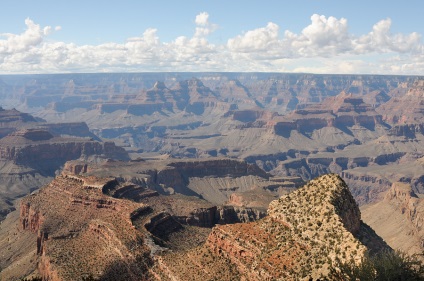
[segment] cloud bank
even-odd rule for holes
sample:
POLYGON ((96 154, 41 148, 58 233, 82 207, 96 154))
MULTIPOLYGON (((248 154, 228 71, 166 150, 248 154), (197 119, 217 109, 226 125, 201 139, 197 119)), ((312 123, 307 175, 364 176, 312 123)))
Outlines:
POLYGON ((297 34, 288 30, 282 31, 277 24, 270 22, 265 26, 250 30, 227 40, 225 44, 213 44, 207 39, 212 33, 219 32, 218 25, 210 22, 208 13, 204 12, 195 16, 193 37, 180 36, 169 42, 161 42, 154 27, 144 31, 141 36, 129 38, 123 43, 114 42, 95 45, 79 45, 48 40, 48 36, 53 32, 60 32, 61 27, 41 26, 35 23, 29 18, 25 20, 26 30, 20 34, 0 33, 0 73, 8 74, 19 73, 111 72, 186 71, 225 71, 342 73, 411 74, 424 74, 424 50, 421 35, 417 33, 405 34, 392 34, 391 29, 391 19, 384 19, 376 23, 367 34, 356 36, 349 32, 348 20, 343 18, 339 19, 316 14, 311 16, 311 23, 297 34))

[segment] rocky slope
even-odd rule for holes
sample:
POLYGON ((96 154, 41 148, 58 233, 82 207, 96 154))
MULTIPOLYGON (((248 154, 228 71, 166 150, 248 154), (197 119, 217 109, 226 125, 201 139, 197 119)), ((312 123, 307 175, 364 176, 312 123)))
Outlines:
POLYGON ((386 193, 384 199, 376 204, 365 206, 362 210, 364 220, 394 249, 399 249, 411 255, 416 254, 421 254, 424 250, 423 230, 424 216, 424 199, 417 196, 412 190, 409 184, 397 182, 393 184, 391 188, 386 193))
MULTIPOLYGON (((225 159, 217 160, 175 160, 171 161, 159 160, 125 162, 113 161, 98 164, 79 161, 72 161, 66 164, 63 173, 39 191, 23 199, 20 205, 20 230, 33 232, 36 239, 19 234, 18 238, 34 245, 22 252, 18 249, 13 250, 26 257, 27 252, 36 253, 29 265, 22 270, 21 275, 13 273, 12 266, 24 261, 14 256, 12 251, 6 253, 8 257, 2 265, 5 269, 4 278, 11 276, 23 277, 34 269, 35 262, 39 273, 43 278, 50 280, 75 280, 84 276, 92 276, 110 280, 154 280, 156 273, 148 268, 154 263, 150 254, 162 252, 166 247, 178 251, 190 249, 204 242, 213 225, 255 221, 265 216, 265 212, 259 209, 236 206, 218 206, 196 197, 173 193, 181 191, 191 178, 216 178, 224 181, 228 178, 256 177, 256 182, 271 185, 276 184, 268 181, 268 175, 255 166, 241 161, 225 159), (176 189, 168 193, 171 185, 176 189)), ((11 224, 13 216, 6 221, 6 225, 11 224)), ((251 188, 246 184, 245 189, 251 188)))
POLYGON ((101 276, 106 280, 136 280, 151 280, 147 271, 150 263, 150 251, 146 244, 145 239, 133 226, 131 219, 132 212, 144 206, 143 204, 131 202, 127 200, 119 200, 102 194, 102 187, 110 183, 110 179, 101 179, 91 178, 83 179, 60 176, 40 190, 38 194, 32 195, 22 200, 20 210, 20 221, 22 230, 32 232, 38 237, 35 245, 38 256, 38 271, 44 280, 77 280, 85 276, 91 275, 97 277, 101 276))
MULTIPOLYGON (((159 195, 148 188, 124 180, 121 174, 117 177, 101 177, 87 174, 79 175, 67 171, 37 192, 21 200, 19 224, 14 236, 0 227, 0 244, 9 239, 10 250, 21 240, 27 247, 4 252, 2 278, 21 278, 30 274, 40 275, 46 280, 76 280, 90 276, 104 280, 298 280, 302 278, 318 278, 327 274, 328 268, 336 259, 359 261, 366 250, 378 251, 388 247, 367 225, 361 222, 360 212, 345 183, 336 175, 326 175, 311 181, 303 187, 272 202, 265 218, 250 218, 241 223, 233 224, 231 213, 222 208, 220 212, 222 220, 208 225, 203 223, 210 222, 213 206, 202 200, 180 195, 159 195), (19 268, 20 274, 12 269, 19 268), (221 224, 211 229, 215 223, 221 224)), ((13 224, 13 215, 5 221, 6 225, 13 224)))
POLYGON ((167 274, 163 280, 190 280, 210 280, 307 280, 325 277, 328 272, 328 268, 336 259, 347 260, 353 259, 358 263, 366 250, 377 251, 388 247, 367 225, 361 221, 360 212, 346 185, 341 178, 333 174, 320 177, 310 182, 302 188, 272 202, 269 207, 267 217, 257 222, 217 226, 212 231, 203 247, 194 249, 187 253, 172 253, 166 254, 159 258, 161 268, 165 269, 167 274), (220 271, 216 267, 226 262, 230 263, 220 271))

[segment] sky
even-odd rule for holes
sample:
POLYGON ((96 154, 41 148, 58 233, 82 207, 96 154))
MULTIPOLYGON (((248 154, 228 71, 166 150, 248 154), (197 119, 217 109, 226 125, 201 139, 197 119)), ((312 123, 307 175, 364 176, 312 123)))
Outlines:
POLYGON ((72 0, 0 0, 0 74, 115 72, 271 72, 301 72, 316 73, 424 75, 424 19, 422 15, 424 0, 387 1, 375 0, 346 1, 342 0, 264 0, 260 1, 246 0, 157 0, 153 1, 135 0, 72 0))

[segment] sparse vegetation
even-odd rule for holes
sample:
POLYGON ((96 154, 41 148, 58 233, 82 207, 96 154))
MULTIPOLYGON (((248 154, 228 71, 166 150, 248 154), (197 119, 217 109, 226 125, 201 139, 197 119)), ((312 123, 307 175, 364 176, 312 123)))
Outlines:
POLYGON ((31 278, 26 278, 20 280, 22 281, 42 281, 42 278, 40 277, 33 277, 31 278))
POLYGON ((399 251, 385 251, 373 256, 365 255, 359 264, 355 263, 353 260, 345 262, 337 260, 335 265, 330 268, 329 280, 340 281, 411 281, 420 281, 424 280, 424 264, 419 260, 417 256, 409 256, 399 251))

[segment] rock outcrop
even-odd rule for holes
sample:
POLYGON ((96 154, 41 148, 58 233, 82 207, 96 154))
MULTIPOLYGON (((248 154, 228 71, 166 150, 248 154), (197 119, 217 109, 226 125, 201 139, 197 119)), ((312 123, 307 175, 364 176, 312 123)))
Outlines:
POLYGON ((184 280, 185 276, 193 276, 193 280, 212 280, 209 269, 213 267, 213 263, 207 270, 201 265, 212 256, 217 265, 226 261, 230 263, 230 267, 227 272, 217 272, 212 269, 215 278, 222 280, 272 280, 306 280, 324 278, 328 272, 329 267, 337 259, 344 261, 352 259, 359 263, 366 250, 381 250, 389 247, 361 221, 360 212, 347 186, 339 176, 333 174, 323 176, 313 180, 303 187, 272 202, 269 207, 267 217, 256 222, 217 226, 212 231, 208 238, 203 250, 193 250, 187 254, 173 255, 165 255, 162 261, 169 272, 170 279, 177 278, 184 280), (183 267, 191 262, 195 264, 190 268, 183 267), (189 260, 184 262, 176 262, 177 258, 189 260), (228 277, 229 270, 237 272, 228 277))
POLYGON ((85 138, 67 137, 69 138, 59 137, 54 137, 49 132, 39 129, 27 129, 10 134, 0 140, 0 160, 7 161, 11 161, 19 165, 24 165, 32 167, 41 167, 46 171, 53 172, 67 161, 83 157, 87 157, 95 155, 102 156, 106 158, 112 158, 124 160, 130 159, 124 149, 118 147, 112 142, 101 142, 95 141, 85 138))
POLYGON ((38 268, 40 274, 44 280, 76 280, 89 276, 99 277, 111 280, 151 280, 147 269, 151 263, 150 252, 141 233, 134 229, 131 219, 131 213, 144 205, 126 200, 114 199, 102 193, 102 188, 111 182, 109 180, 90 178, 81 178, 65 176, 59 176, 48 185, 44 187, 37 193, 22 200, 20 213, 21 229, 37 234, 36 252, 40 257, 38 268))

